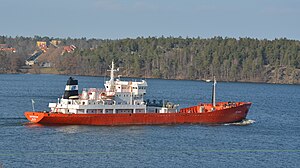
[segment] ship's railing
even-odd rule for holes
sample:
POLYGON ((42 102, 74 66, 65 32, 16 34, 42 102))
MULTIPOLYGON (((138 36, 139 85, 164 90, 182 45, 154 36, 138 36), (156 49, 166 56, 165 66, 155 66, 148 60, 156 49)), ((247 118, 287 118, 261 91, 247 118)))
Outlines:
POLYGON ((172 108, 176 108, 180 105, 177 104, 173 104, 175 103, 170 102, 167 100, 153 100, 147 99, 145 103, 148 105, 146 106, 161 107, 172 108))
POLYGON ((102 92, 106 92, 106 90, 102 88, 83 88, 83 91, 85 91, 89 93, 94 92, 101 93, 102 92))
POLYGON ((185 108, 180 109, 180 112, 183 113, 197 113, 208 112, 212 112, 216 110, 221 110, 225 109, 232 108, 239 106, 241 106, 245 104, 244 102, 219 102, 214 106, 211 104, 205 103, 201 103, 197 106, 193 106, 185 108))

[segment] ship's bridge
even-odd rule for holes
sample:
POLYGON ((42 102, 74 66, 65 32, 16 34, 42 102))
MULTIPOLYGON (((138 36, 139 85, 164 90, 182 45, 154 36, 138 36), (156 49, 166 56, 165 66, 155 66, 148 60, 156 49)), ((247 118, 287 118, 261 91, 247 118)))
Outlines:
POLYGON ((104 84, 106 92, 112 92, 125 93, 129 93, 132 95, 142 97, 146 94, 147 84, 148 83, 144 80, 140 81, 141 82, 131 81, 121 81, 120 79, 116 79, 116 81, 114 77, 114 72, 117 71, 119 71, 119 67, 118 69, 114 69, 114 62, 112 62, 111 69, 109 70, 111 74, 110 75, 110 80, 105 82, 105 84, 104 84))
POLYGON ((147 84, 148 83, 144 80, 143 80, 140 82, 125 81, 121 81, 118 79, 112 83, 110 81, 106 81, 105 86, 105 88, 107 92, 117 92, 121 93, 128 92, 132 93, 134 95, 138 95, 142 96, 146 94, 147 84))

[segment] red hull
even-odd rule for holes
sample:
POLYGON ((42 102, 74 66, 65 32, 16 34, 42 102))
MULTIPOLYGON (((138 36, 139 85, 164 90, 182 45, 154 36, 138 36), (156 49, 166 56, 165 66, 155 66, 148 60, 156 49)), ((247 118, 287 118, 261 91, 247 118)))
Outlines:
POLYGON ((240 105, 233 107, 222 109, 217 110, 212 112, 187 112, 187 109, 197 109, 198 106, 183 109, 178 113, 146 113, 124 114, 66 114, 56 113, 34 112, 25 112, 25 115, 28 120, 35 123, 48 124, 64 124, 87 125, 109 125, 107 126, 116 125, 147 125, 170 124, 198 123, 207 124, 214 124, 236 122, 240 121, 246 118, 246 116, 251 105, 251 103, 240 103, 240 105))

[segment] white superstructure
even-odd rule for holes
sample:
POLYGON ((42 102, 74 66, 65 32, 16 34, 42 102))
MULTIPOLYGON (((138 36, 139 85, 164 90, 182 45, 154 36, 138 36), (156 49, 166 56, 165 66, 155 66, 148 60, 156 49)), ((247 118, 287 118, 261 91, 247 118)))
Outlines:
POLYGON ((48 103, 52 113, 53 112, 63 113, 78 114, 109 114, 132 113, 164 113, 177 112, 177 105, 173 105, 172 103, 160 103, 160 105, 153 103, 148 102, 148 106, 144 99, 146 92, 147 86, 147 82, 143 80, 139 82, 127 81, 123 81, 119 79, 114 80, 114 72, 118 71, 118 69, 114 69, 114 62, 112 62, 110 73, 110 80, 104 82, 105 89, 93 88, 83 89, 82 94, 78 94, 78 81, 71 78, 68 80, 63 98, 59 98, 57 103, 48 103))

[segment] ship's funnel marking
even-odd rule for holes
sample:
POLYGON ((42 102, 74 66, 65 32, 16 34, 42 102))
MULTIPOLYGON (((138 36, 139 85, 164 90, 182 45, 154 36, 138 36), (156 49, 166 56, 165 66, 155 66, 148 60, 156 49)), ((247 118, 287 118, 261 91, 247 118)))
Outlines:
POLYGON ((78 90, 78 85, 66 85, 65 91, 69 91, 78 90))
POLYGON ((69 99, 70 97, 74 98, 78 98, 78 80, 74 80, 71 76, 68 80, 66 85, 64 94, 63 98, 65 99, 69 99))

